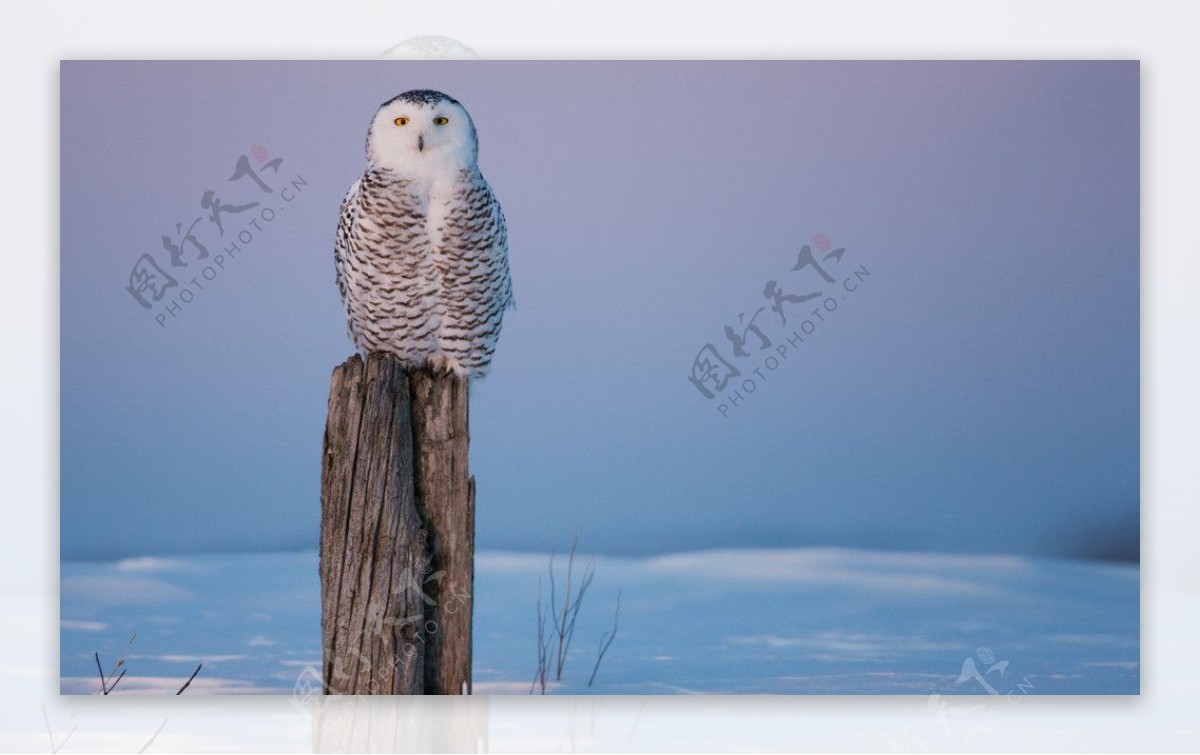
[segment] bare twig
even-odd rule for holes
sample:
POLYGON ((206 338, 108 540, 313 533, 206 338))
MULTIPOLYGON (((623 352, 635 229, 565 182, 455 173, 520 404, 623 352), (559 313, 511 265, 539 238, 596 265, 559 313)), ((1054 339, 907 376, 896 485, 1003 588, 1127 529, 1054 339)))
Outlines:
MULTIPOLYGON (((125 656, 121 654, 108 674, 107 679, 111 680, 124 665, 125 661, 125 656)), ((109 686, 111 692, 111 683, 109 686)))
POLYGON ((50 743, 50 753, 57 753, 58 750, 56 745, 55 738, 46 710, 44 703, 42 709, 43 716, 50 743))
MULTIPOLYGON (((110 672, 106 675, 103 670, 98 651, 94 653, 101 684, 101 694, 106 695, 110 694, 125 674, 125 657, 123 653, 119 655, 110 672)), ((128 642, 131 648, 136 638, 136 630, 131 636, 128 642)))
MULTIPOLYGON (((562 654, 561 641, 561 632, 559 632, 559 625, 557 605, 557 587, 555 579, 555 567, 556 547, 551 550, 549 570, 548 573, 550 585, 550 614, 556 633, 560 637, 558 650, 556 654, 556 658, 562 654)), ((570 590, 570 566, 568 566, 568 597, 570 590)))
POLYGON ((545 695, 546 685, 546 676, 548 661, 548 644, 545 631, 546 619, 546 612, 542 596, 542 580, 539 574, 537 598, 537 667, 534 679, 529 694, 533 693, 540 683, 541 694, 545 695))
POLYGON ((583 599, 594 577, 594 559, 589 559, 577 588, 574 583, 574 565, 577 552, 578 540, 576 535, 569 550, 566 578, 566 582, 561 610, 557 606, 557 592, 554 574, 554 562, 555 554, 552 550, 549 573, 551 585, 551 615, 557 640, 557 647, 555 659, 555 680, 560 682, 583 599))
MULTIPOLYGON (((106 695, 110 694, 124 677, 128 670, 125 666, 125 655, 121 654, 108 675, 104 673, 98 650, 94 654, 101 687, 100 694, 106 695)), ((202 668, 202 664, 199 664, 193 673, 176 693, 176 695, 182 694, 196 677, 202 668)), ((136 638, 135 631, 128 642, 131 646, 136 638)))
MULTIPOLYGON (((561 681, 584 599, 595 578, 595 557, 589 558, 580 575, 576 574, 575 562, 578 551, 578 536, 573 539, 567 558, 564 588, 560 596, 556 566, 557 550, 552 548, 548 572, 549 584, 549 605, 550 627, 546 620, 547 611, 542 592, 542 576, 538 580, 537 618, 538 662, 536 675, 530 689, 531 695, 540 683, 542 694, 546 691, 546 677, 553 663, 554 681, 561 681)), ((595 664, 587 684, 592 685, 602 661, 612 644, 619 626, 620 596, 618 592, 613 628, 602 635, 595 664)))
POLYGON ((587 683, 587 687, 591 687, 594 681, 601 663, 617 634, 619 626, 619 616, 621 596, 621 592, 618 590, 613 626, 611 632, 605 631, 601 638, 597 657, 590 677, 587 683))
POLYGON ((100 683, 101 683, 101 692, 104 696, 108 694, 108 689, 105 676, 99 657, 98 650, 94 654, 98 671, 100 683))
POLYGON ((638 711, 626 741, 628 743, 632 742, 633 737, 638 728, 643 711, 650 699, 650 695, 646 695, 639 706, 638 711))
MULTIPOLYGON (((50 753, 57 753, 65 746, 78 727, 78 723, 71 727, 62 741, 57 741, 49 720, 44 703, 42 707, 43 716, 50 741, 50 753)), ((68 722, 74 719, 73 715, 68 718, 68 722)))
POLYGON ((202 667, 202 663, 198 664, 197 668, 183 685, 176 693, 176 695, 181 695, 188 687, 200 671, 202 667))
POLYGON ((558 660, 557 677, 561 678, 562 669, 566 659, 576 626, 577 620, 584 596, 594 577, 594 562, 590 559, 569 612, 569 619, 566 623, 565 643, 562 648, 562 652, 558 660))
POLYGON ((169 719, 165 717, 162 723, 143 747, 138 751, 140 755, 148 750, 158 736, 166 725, 169 719))

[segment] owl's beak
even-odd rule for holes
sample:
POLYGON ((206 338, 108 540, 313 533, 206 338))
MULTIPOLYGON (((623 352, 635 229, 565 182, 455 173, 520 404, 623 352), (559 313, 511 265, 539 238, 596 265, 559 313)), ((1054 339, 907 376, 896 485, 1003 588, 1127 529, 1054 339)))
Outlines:
POLYGON ((423 152, 424 138, 423 134, 418 136, 418 150, 423 152))

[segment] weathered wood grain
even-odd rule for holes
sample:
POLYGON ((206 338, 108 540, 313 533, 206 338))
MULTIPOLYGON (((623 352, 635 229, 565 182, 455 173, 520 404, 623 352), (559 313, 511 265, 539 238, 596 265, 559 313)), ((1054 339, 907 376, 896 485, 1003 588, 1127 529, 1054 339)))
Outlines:
POLYGON ((372 354, 366 360, 355 355, 334 370, 331 382, 323 453, 320 570, 322 596, 323 678, 326 694, 461 694, 470 690, 474 536, 474 482, 468 472, 468 386, 465 378, 421 370, 409 375, 392 356, 372 354))
POLYGON ((470 694, 472 643, 474 524, 474 481, 468 470, 468 379, 450 373, 419 370, 411 374, 417 503, 430 537, 431 563, 430 577, 424 586, 433 604, 427 603, 427 637, 425 663, 425 694, 470 694))
POLYGON ((413 482, 413 453, 410 392, 407 375, 391 357, 371 356, 365 361, 355 356, 336 369, 332 377, 323 456, 320 567, 322 593, 323 679, 327 694, 421 694, 424 686, 424 648, 419 636, 424 610, 417 576, 426 557, 427 536, 416 510, 413 482))

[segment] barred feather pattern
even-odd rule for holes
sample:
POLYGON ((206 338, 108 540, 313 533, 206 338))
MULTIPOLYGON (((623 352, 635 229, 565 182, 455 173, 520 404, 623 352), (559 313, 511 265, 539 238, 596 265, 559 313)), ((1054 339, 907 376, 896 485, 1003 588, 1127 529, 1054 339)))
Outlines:
POLYGON ((335 245, 335 265, 338 288, 347 312, 350 338, 362 354, 381 352, 396 355, 407 368, 429 367, 451 369, 475 378, 487 373, 500 332, 504 312, 513 303, 507 251, 507 231, 503 212, 478 168, 461 170, 444 186, 432 191, 426 182, 404 178, 386 169, 370 169, 352 186, 342 205, 335 245))

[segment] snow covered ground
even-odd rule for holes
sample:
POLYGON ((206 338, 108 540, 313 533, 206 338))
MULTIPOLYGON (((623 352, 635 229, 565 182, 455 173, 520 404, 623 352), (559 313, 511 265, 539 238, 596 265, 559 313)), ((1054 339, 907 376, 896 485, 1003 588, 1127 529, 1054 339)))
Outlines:
MULTIPOLYGON (((890 553, 834 549, 721 550, 642 558, 596 558, 595 580, 584 602, 562 683, 550 685, 549 693, 646 694, 663 693, 900 694, 1137 694, 1139 690, 1139 571, 1136 566, 1022 557, 890 553), (621 595, 619 632, 592 685, 586 686, 603 633, 611 627, 618 591, 621 595)), ((309 685, 320 666, 319 589, 316 552, 133 558, 116 562, 63 562, 61 569, 61 692, 90 695, 98 690, 94 651, 108 667, 123 653, 129 670, 117 693, 173 694, 200 661, 205 665, 187 694, 293 694, 309 685)), ((535 673, 537 577, 547 569, 548 555, 483 552, 477 556, 474 678, 476 694, 528 693, 535 673)))

